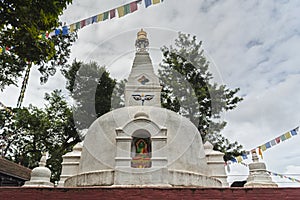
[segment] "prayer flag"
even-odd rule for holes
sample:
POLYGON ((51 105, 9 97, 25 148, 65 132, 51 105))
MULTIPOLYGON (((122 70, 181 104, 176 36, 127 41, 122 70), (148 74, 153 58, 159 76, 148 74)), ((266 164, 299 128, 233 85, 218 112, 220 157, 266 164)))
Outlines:
POLYGON ((59 35, 60 33, 60 29, 55 29, 55 35, 59 35))
POLYGON ((245 159, 247 159, 248 158, 246 154, 242 154, 242 158, 245 159))
POLYGON ((70 31, 71 33, 74 32, 76 28, 76 24, 71 24, 70 27, 70 31))
POLYGON ((260 148, 262 151, 266 151, 267 148, 265 144, 263 145, 261 145, 260 148))
POLYGON ((85 20, 82 20, 80 23, 80 28, 83 28, 86 24, 85 25, 85 20))
POLYGON ((278 137, 275 139, 277 144, 279 144, 281 140, 280 137, 278 137))
POLYGON ((234 158, 233 158, 230 160, 234 163, 236 163, 238 161, 234 158))
POLYGON ((271 146, 270 142, 267 142, 265 145, 267 149, 270 148, 271 148, 271 146))
POLYGON ((130 11, 133 12, 137 10, 137 1, 133 2, 131 2, 130 5, 130 11))
POLYGON ((236 157, 237 162, 239 163, 243 160, 241 156, 237 156, 239 157, 236 157))
POLYGON ((260 158, 263 159, 263 156, 261 148, 259 146, 258 150, 258 154, 262 157, 260 158))
POLYGON ((129 14, 131 12, 130 8, 130 4, 126 4, 125 6, 124 4, 124 15, 129 14))
POLYGON ((1 46, 0 49, 0 55, 3 51, 3 48, 1 46))
POLYGON ((119 17, 123 17, 125 15, 124 12, 124 6, 119 7, 117 8, 118 14, 119 17))
POLYGON ((291 130, 291 135, 293 136, 297 135, 297 131, 296 130, 298 129, 295 129, 291 130))
POLYGON ((42 39, 42 34, 41 34, 37 37, 40 39, 42 39))
POLYGON ((144 0, 145 4, 146 9, 148 7, 152 4, 151 0, 144 0))
POLYGON ((288 132, 284 134, 286 138, 287 139, 291 138, 291 134, 292 133, 288 132))
POLYGON ((87 18, 85 21, 85 24, 88 25, 92 23, 92 17, 89 17, 91 18, 87 18))
POLYGON ((103 14, 103 20, 107 20, 109 17, 109 12, 108 11, 104 13, 103 14))
POLYGON ((114 18, 115 16, 115 9, 113 9, 109 11, 110 15, 110 19, 114 18))
POLYGON ((76 25, 76 30, 80 29, 80 22, 77 22, 76 25))
POLYGON ((153 0, 153 4, 161 3, 160 2, 160 0, 153 0))
POLYGON ((97 16, 97 22, 102 21, 103 21, 103 13, 98 15, 97 16))
POLYGON ((68 27, 67 26, 63 26, 62 31, 62 35, 67 35, 68 33, 68 27))
POLYGON ((285 134, 284 134, 280 136, 281 141, 285 141, 287 138, 286 139, 285 134))
POLYGON ((274 138, 271 142, 272 147, 273 146, 276 145, 276 140, 274 138))
POLYGON ((92 22, 90 23, 94 23, 97 22, 97 15, 92 17, 92 22))

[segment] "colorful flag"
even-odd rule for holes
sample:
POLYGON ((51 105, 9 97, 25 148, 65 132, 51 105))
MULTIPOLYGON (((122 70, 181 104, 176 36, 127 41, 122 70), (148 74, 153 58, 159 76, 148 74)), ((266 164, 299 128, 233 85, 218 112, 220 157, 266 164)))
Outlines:
POLYGON ((242 154, 242 158, 245 159, 247 159, 248 158, 246 154, 242 154))
POLYGON ((291 129, 291 135, 293 136, 297 135, 297 129, 293 129, 292 131, 291 129))
POLYGON ((110 19, 114 18, 115 16, 115 9, 113 9, 109 11, 110 15, 110 19))
POLYGON ((67 35, 68 33, 68 27, 67 26, 63 26, 62 31, 62 35, 67 35))
POLYGON ((152 4, 151 0, 144 0, 145 4, 146 9, 148 7, 152 4))
POLYGON ((280 137, 278 137, 275 139, 277 144, 279 144, 281 140, 280 137))
POLYGON ((76 25, 76 30, 80 29, 80 22, 77 22, 76 25))
POLYGON ((291 134, 292 133, 288 132, 284 134, 286 138, 287 139, 291 138, 291 134))
POLYGON ((260 158, 263 159, 263 156, 261 148, 259 146, 258 150, 258 154, 262 157, 260 158))
POLYGON ((97 16, 97 22, 102 21, 103 21, 103 13, 102 13, 98 15, 97 16))
POLYGON ((86 21, 84 20, 83 19, 80 23, 80 28, 83 28, 86 24, 85 25, 86 21))
POLYGON ((107 20, 109 17, 109 11, 108 11, 104 13, 103 14, 103 20, 107 20))
POLYGON ((55 35, 59 35, 61 31, 59 30, 61 29, 55 29, 55 35))
POLYGON ((230 160, 234 163, 236 163, 238 161, 234 158, 233 158, 230 160))
POLYGON ((262 151, 266 151, 267 148, 265 144, 263 145, 261 145, 260 148, 262 151))
POLYGON ((271 142, 272 147, 273 146, 276 145, 276 140, 274 138, 271 142))
POLYGON ((98 22, 97 21, 97 16, 98 15, 92 17, 92 23, 98 22))
POLYGON ((123 17, 125 15, 124 12, 124 6, 121 6, 117 8, 118 14, 119 17, 123 17))
POLYGON ((153 0, 153 4, 161 3, 160 2, 160 0, 153 0))
POLYGON ((285 141, 287 138, 286 139, 285 134, 284 134, 280 136, 281 141, 285 141))
POLYGON ((130 5, 130 11, 133 12, 137 10, 138 9, 137 5, 137 1, 133 2, 131 2, 130 5))
POLYGON ((0 54, 2 54, 3 50, 2 46, 1 48, 0 46, 0 54))
POLYGON ((243 160, 241 156, 237 156, 239 157, 236 157, 237 162, 240 163, 241 163, 242 159, 243 160))
POLYGON ((271 148, 271 146, 270 142, 267 142, 265 145, 267 149, 270 148, 271 148))
POLYGON ((71 33, 75 31, 76 27, 76 25, 75 24, 71 24, 70 27, 70 31, 71 33))
POLYGON ((85 19, 85 24, 87 25, 92 24, 92 17, 85 19))
POLYGON ((129 14, 131 12, 130 8, 130 4, 126 4, 125 6, 124 4, 124 15, 129 14))

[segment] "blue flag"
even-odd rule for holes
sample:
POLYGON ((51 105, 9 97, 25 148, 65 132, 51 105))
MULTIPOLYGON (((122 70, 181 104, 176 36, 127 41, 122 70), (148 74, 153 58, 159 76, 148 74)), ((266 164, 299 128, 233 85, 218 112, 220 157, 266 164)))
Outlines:
POLYGON ((294 129, 290 131, 292 136, 298 135, 297 134, 297 133, 296 129, 294 129))
POLYGON ((60 29, 55 29, 55 35, 59 35, 61 31, 60 29))
POLYGON ((62 31, 62 35, 67 35, 68 33, 68 27, 67 26, 63 26, 62 31))
POLYGON ((150 0, 145 0, 145 6, 146 8, 150 6, 152 3, 152 1, 150 0))

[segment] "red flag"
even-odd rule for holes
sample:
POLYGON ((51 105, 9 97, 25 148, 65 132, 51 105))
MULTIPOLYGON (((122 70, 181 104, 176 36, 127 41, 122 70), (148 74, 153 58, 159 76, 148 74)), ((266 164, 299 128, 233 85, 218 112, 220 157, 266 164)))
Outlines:
POLYGON ((277 144, 280 143, 281 139, 280 141, 280 137, 278 137, 275 139, 277 144))
POLYGON ((137 10, 137 1, 130 3, 130 11, 133 12, 137 10))
POLYGON ((113 9, 109 11, 110 13, 110 19, 114 18, 115 16, 115 9, 113 9))
POLYGON ((84 20, 83 19, 80 23, 81 27, 79 28, 82 28, 86 25, 86 21, 84 20))

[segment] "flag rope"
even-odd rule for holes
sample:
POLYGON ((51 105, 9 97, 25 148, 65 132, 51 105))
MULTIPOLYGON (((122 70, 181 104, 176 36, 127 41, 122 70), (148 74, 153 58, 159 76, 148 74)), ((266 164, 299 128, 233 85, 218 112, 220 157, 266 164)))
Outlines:
POLYGON ((20 108, 23 102, 24 98, 24 96, 28 82, 29 78, 29 76, 32 64, 30 63, 28 63, 28 66, 26 70, 24 78, 22 84, 20 93, 17 103, 17 108, 20 108))

